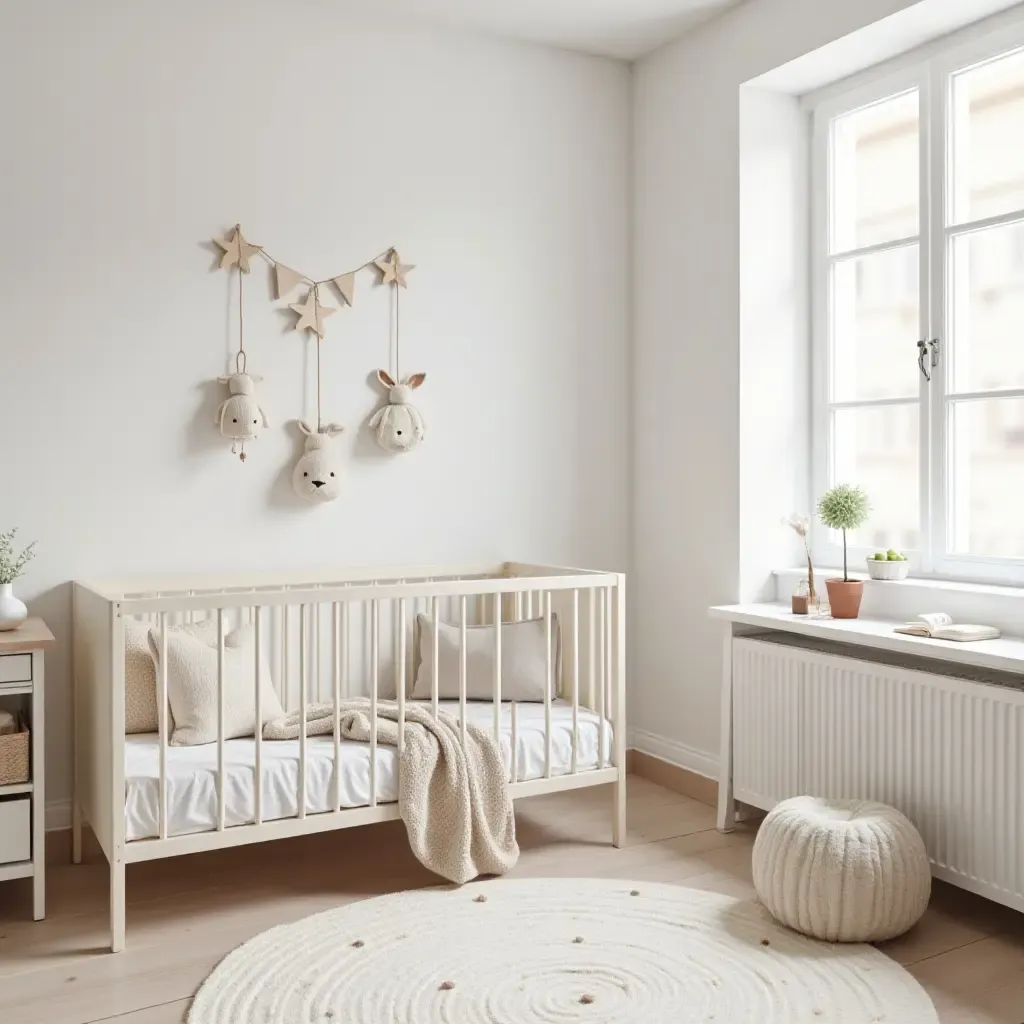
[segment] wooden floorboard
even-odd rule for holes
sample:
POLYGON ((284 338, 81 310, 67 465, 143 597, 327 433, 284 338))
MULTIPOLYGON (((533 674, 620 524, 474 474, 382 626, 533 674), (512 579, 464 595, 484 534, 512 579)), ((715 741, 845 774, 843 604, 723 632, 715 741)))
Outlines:
MULTIPOLYGON (((5 1024, 99 1024, 180 1024, 194 992, 217 962, 235 946, 269 927, 373 895, 439 883, 411 857, 400 822, 128 866, 128 949, 119 955, 108 954, 106 864, 50 865, 48 919, 32 923, 30 886, 23 882, 0 883, 0 1020, 5 1024)), ((607 787, 532 798, 516 805, 521 858, 510 877, 610 877, 676 883, 752 899, 750 855, 757 822, 724 836, 715 830, 713 808, 645 778, 630 777, 627 845, 619 851, 610 845, 610 793, 607 787)), ((913 972, 934 998, 942 1024, 1020 1024, 1024 1019, 1024 916, 937 882, 929 911, 915 930, 881 948, 913 972)))

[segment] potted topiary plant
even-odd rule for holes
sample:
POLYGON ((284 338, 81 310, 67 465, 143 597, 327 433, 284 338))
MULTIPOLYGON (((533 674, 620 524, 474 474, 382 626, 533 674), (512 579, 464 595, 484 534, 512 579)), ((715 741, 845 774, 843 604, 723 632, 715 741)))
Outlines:
POLYGON ((821 522, 828 528, 843 531, 843 579, 827 579, 826 584, 833 618, 849 619, 857 618, 863 595, 863 581, 849 579, 847 563, 847 531, 859 529, 868 518, 870 507, 867 496, 860 487, 840 484, 827 491, 819 500, 817 512, 821 522))

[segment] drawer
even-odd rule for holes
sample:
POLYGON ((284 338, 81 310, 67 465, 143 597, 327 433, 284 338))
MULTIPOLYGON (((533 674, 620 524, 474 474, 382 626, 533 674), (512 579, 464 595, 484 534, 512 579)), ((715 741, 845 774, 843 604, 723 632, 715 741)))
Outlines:
POLYGON ((19 653, 17 654, 0 655, 0 686, 7 684, 32 682, 32 653, 19 653))
POLYGON ((0 801, 0 864, 31 860, 31 797, 23 797, 0 801))

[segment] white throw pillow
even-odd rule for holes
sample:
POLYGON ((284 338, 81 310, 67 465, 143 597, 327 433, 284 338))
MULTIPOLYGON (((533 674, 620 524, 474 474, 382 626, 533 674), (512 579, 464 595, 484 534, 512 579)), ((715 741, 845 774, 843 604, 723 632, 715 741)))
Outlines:
MULTIPOLYGON (((501 697, 503 701, 543 702, 547 677, 544 620, 540 618, 502 624, 502 684, 501 697)), ((467 699, 492 701, 494 690, 494 661, 495 628, 492 624, 466 627, 466 681, 467 699)), ((438 623, 438 689, 440 699, 458 698, 460 683, 460 626, 446 623, 438 623)), ((411 698, 424 700, 431 698, 433 673, 433 619, 420 613, 416 618, 419 637, 419 663, 411 698)), ((557 689, 559 638, 557 615, 551 615, 552 646, 552 686, 557 689)))
MULTIPOLYGON (((138 619, 127 618, 124 625, 125 663, 125 734, 158 732, 159 728, 159 716, 155 659, 149 643, 150 625, 138 619)), ((208 644, 217 645, 217 625, 215 620, 206 619, 198 622, 170 627, 169 631, 185 632, 204 640, 208 644)))
MULTIPOLYGON (((168 696, 174 728, 169 742, 173 746, 187 746, 216 742, 218 734, 218 653, 216 639, 212 645, 201 637, 177 630, 169 630, 167 638, 168 696)), ((225 636, 224 663, 224 739, 253 736, 255 731, 255 632, 252 626, 244 626, 225 636)), ((274 690, 266 655, 260 652, 262 725, 285 714, 274 690)), ((149 643, 154 662, 159 669, 160 629, 154 626, 149 633, 149 643)))

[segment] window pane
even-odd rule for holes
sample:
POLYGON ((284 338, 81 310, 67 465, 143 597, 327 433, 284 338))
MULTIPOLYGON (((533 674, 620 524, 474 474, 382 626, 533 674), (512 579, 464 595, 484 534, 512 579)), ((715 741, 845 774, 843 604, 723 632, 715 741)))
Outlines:
POLYGON ((855 545, 878 549, 910 550, 919 547, 919 407, 917 402, 899 405, 836 410, 833 414, 833 481, 860 485, 867 492, 872 508, 868 523, 851 540, 855 545))
POLYGON ((834 119, 832 140, 832 225, 830 248, 832 252, 844 252, 881 242, 918 235, 919 230, 919 99, 916 90, 834 119))
POLYGON ((1024 398, 1000 398, 952 403, 951 450, 952 548, 955 553, 1002 557, 1024 557, 1024 516, 1021 512, 1024 501, 1024 398))
POLYGON ((952 188, 954 221, 959 223, 986 218, 1024 208, 1024 89, 1024 50, 957 74, 953 79, 952 127, 953 131, 953 177, 952 188))
POLYGON ((970 391, 1024 387, 1024 223, 1015 223, 959 236, 952 243, 951 303, 953 332, 951 348, 953 371, 950 391, 970 391))
POLYGON ((919 391, 919 374, 917 362, 920 317, 918 248, 915 244, 833 264, 832 275, 832 400, 836 402, 898 397, 916 398, 919 391))

